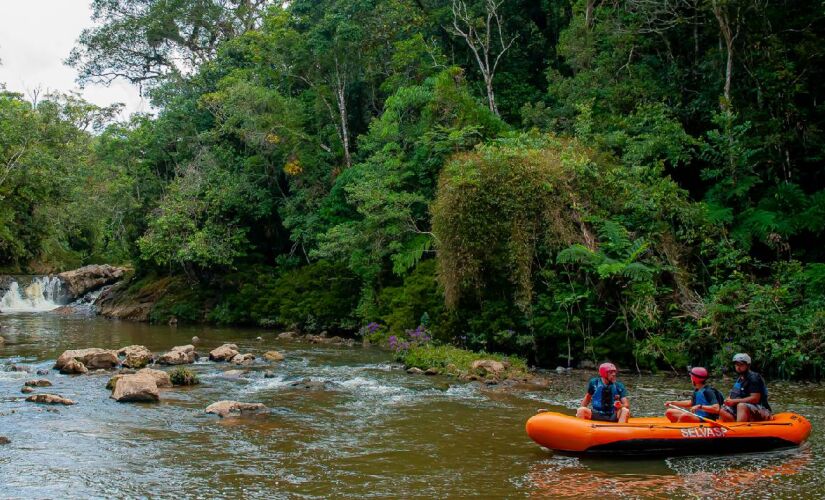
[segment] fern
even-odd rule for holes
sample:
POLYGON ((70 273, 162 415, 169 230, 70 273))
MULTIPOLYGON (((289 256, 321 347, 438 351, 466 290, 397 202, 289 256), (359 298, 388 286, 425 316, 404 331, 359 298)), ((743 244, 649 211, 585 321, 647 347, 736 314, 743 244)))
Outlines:
POLYGON ((555 261, 559 264, 587 264, 594 265, 599 259, 595 253, 583 245, 579 244, 575 244, 559 252, 555 261))
POLYGON ((391 259, 393 263, 393 273, 400 276, 407 272, 410 269, 416 266, 424 254, 432 248, 432 239, 429 235, 423 234, 419 234, 404 246, 400 252, 392 255, 391 259))

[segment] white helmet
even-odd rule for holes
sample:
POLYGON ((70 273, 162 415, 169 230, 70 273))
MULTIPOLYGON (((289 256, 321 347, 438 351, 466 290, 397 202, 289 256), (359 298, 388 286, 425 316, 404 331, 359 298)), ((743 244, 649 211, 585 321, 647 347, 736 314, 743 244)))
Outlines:
POLYGON ((734 363, 738 362, 742 362, 747 364, 750 365, 751 363, 751 359, 749 355, 745 353, 738 353, 733 356, 732 360, 734 363))

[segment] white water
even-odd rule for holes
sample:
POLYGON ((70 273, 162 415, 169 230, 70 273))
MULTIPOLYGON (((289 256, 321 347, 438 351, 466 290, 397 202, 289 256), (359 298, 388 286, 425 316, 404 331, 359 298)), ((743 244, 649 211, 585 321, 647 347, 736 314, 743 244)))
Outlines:
POLYGON ((9 289, 0 300, 0 312, 41 312, 53 310, 60 306, 59 301, 62 283, 57 277, 41 276, 35 277, 29 285, 21 289, 17 280, 11 283, 9 289))

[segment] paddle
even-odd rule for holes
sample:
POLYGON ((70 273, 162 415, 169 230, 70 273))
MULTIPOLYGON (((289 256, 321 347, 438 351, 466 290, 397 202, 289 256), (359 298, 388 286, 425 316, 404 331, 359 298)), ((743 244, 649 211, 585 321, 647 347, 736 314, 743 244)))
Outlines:
POLYGON ((694 416, 701 420, 701 421, 714 424, 733 432, 734 429, 720 422, 697 415, 697 414, 679 406, 671 404, 666 405, 671 408, 676 409, 683 412, 694 416))

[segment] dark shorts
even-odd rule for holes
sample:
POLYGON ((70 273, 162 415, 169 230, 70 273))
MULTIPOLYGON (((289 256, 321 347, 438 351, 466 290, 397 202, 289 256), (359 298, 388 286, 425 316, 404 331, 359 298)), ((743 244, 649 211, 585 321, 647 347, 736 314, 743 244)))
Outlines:
POLYGON ((612 422, 618 422, 618 413, 608 414, 602 414, 592 410, 591 420, 597 421, 612 422))
MULTIPOLYGON (((772 419, 772 412, 769 410, 761 406, 748 403, 740 403, 737 405, 742 405, 746 407, 748 412, 748 421, 756 422, 761 421, 768 421, 772 419)), ((736 407, 732 407, 724 405, 721 410, 728 413, 736 419, 736 407)))

